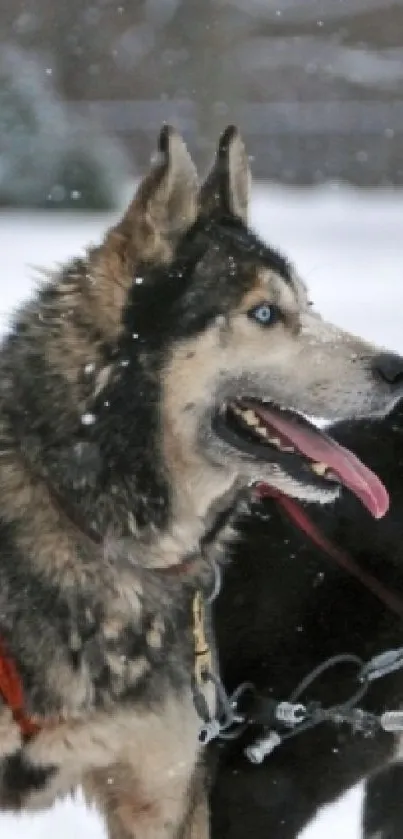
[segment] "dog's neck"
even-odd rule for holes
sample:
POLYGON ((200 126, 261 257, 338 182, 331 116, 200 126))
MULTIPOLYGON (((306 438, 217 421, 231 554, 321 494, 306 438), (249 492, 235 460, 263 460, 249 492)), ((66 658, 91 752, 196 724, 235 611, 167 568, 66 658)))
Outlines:
MULTIPOLYGON (((53 500, 83 534, 99 544, 109 544, 111 540, 128 540, 135 556, 141 557, 141 564, 157 568, 179 565, 191 554, 214 550, 216 557, 221 556, 223 543, 233 534, 227 527, 241 487, 235 475, 206 462, 196 452, 189 458, 181 454, 177 446, 162 446, 160 430, 156 424, 154 407, 158 402, 158 393, 153 391, 152 381, 146 384, 126 379, 114 386, 112 374, 111 381, 94 407, 93 421, 69 450, 55 448, 50 451, 44 450, 40 470, 50 489, 53 500), (146 394, 143 407, 139 409, 137 397, 131 405, 131 393, 139 394, 141 387, 146 394)), ((42 446, 37 440, 36 451, 42 446)))

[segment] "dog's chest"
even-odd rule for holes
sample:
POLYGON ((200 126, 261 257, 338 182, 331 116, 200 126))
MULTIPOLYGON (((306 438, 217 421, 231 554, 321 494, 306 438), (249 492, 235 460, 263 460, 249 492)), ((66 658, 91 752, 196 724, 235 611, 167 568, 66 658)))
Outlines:
POLYGON ((174 606, 162 600, 160 607, 151 609, 145 604, 142 622, 130 620, 105 626, 96 650, 86 649, 87 666, 93 668, 98 710, 83 720, 83 726, 67 720, 59 725, 43 728, 24 749, 5 759, 3 789, 0 795, 5 800, 14 794, 12 772, 14 764, 26 769, 22 786, 18 793, 21 800, 48 804, 55 795, 63 792, 75 776, 79 777, 81 764, 89 759, 92 766, 97 767, 100 726, 107 754, 100 757, 109 767, 120 761, 133 761, 133 754, 140 756, 133 766, 136 777, 142 778, 145 765, 150 764, 149 771, 167 773, 190 772, 200 751, 199 732, 207 718, 211 718, 215 711, 215 688, 213 682, 205 678, 206 673, 214 670, 215 662, 210 611, 200 590, 187 592, 174 606), (66 747, 68 751, 69 775, 65 775, 66 747), (32 767, 39 767, 41 774, 33 773, 32 767), (106 708, 112 699, 112 710, 106 708))
POLYGON ((185 587, 177 582, 156 586, 154 579, 149 587, 143 579, 142 595, 139 599, 139 606, 133 614, 115 612, 106 616, 93 636, 87 640, 83 650, 85 663, 92 675, 96 704, 103 707, 105 702, 128 701, 138 706, 153 707, 160 702, 162 697, 172 694, 179 696, 192 692, 196 709, 202 717, 214 710, 214 688, 209 676, 216 669, 211 614, 202 590, 194 586, 185 587))

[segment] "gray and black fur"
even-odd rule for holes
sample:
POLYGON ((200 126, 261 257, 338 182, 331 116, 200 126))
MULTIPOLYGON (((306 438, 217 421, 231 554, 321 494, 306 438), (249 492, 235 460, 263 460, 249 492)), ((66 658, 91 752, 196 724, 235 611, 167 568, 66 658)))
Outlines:
MULTIPOLYGON (((296 496, 322 502, 334 499, 338 490, 301 469, 297 459, 290 468, 278 453, 262 462, 234 448, 214 430, 213 418, 221 404, 244 393, 302 411, 346 416, 387 412, 398 399, 399 386, 377 378, 372 364, 377 350, 323 321, 309 306, 305 287, 286 260, 262 242, 247 228, 249 171, 243 146, 235 129, 228 129, 221 140, 216 163, 201 191, 188 153, 179 135, 165 127, 160 136, 160 159, 142 183, 124 218, 108 232, 103 243, 50 279, 18 313, 1 348, 0 362, 0 638, 18 670, 24 690, 25 712, 40 728, 34 736, 24 738, 6 703, 0 709, 0 804, 7 809, 41 807, 81 782, 105 813, 111 839, 207 839, 209 823, 198 736, 200 716, 194 694, 194 649, 192 603, 196 590, 209 591, 218 554, 218 526, 231 515, 240 493, 251 482, 262 479, 296 496), (262 298, 275 301, 282 320, 268 333, 252 322, 248 311, 262 298), (323 357, 333 361, 312 376, 313 362, 323 357)), ((206 687, 204 700, 213 711, 215 695, 206 687)))

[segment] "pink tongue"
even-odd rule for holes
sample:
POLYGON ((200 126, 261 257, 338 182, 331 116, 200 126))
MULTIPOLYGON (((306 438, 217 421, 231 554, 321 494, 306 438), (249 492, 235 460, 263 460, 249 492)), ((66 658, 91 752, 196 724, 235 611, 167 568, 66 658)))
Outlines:
POLYGON ((323 433, 282 416, 280 412, 260 407, 253 403, 253 409, 262 421, 278 431, 280 435, 287 439, 297 450, 311 460, 324 463, 336 474, 340 481, 345 486, 360 499, 362 503, 377 520, 386 514, 389 506, 389 496, 387 490, 377 476, 369 469, 351 452, 323 433))

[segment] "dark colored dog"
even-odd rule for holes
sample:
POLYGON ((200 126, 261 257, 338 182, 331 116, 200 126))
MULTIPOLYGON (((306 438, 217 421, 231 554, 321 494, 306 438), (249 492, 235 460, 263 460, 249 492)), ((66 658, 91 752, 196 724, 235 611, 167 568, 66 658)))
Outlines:
MULTIPOLYGON (((0 355, 0 693, 0 804, 5 808, 41 807, 80 782, 105 812, 111 839, 204 839, 210 833, 206 792, 201 764, 200 725, 215 709, 211 656, 203 604, 239 498, 258 481, 302 501, 326 503, 338 497, 341 483, 352 489, 376 517, 385 512, 387 497, 381 482, 358 461, 303 417, 314 414, 335 420, 386 415, 403 395, 403 358, 387 354, 324 321, 311 306, 305 286, 287 260, 257 238, 247 226, 249 172, 246 154, 236 129, 229 128, 222 137, 212 172, 200 192, 194 167, 182 139, 167 127, 160 135, 160 158, 142 183, 125 216, 84 259, 72 261, 18 312, 0 355)), ((286 654, 284 633, 278 639, 286 654)))
MULTIPOLYGON (((286 698, 305 674, 330 656, 344 652, 355 653, 364 659, 403 644, 403 623, 359 582, 332 563, 330 558, 307 542, 276 508, 274 502, 266 502, 264 512, 267 519, 251 518, 244 527, 245 541, 236 549, 235 560, 226 572, 225 585, 217 605, 217 632, 224 679, 233 687, 247 678, 279 699, 286 698)), ((322 726, 283 745, 259 767, 248 763, 242 752, 243 741, 220 749, 219 775, 212 796, 213 839, 267 839, 294 839, 321 805, 331 802, 359 780, 375 772, 368 785, 364 816, 365 836, 380 839, 400 839, 403 835, 403 768, 400 763, 382 771, 383 766, 400 755, 399 739, 385 733, 366 739, 345 727, 322 726)), ((392 495, 391 511, 378 523, 346 492, 333 508, 309 508, 309 514, 321 531, 403 600, 403 408, 398 408, 384 421, 340 426, 333 436, 353 450, 380 475, 392 495)), ((351 668, 339 666, 316 683, 307 696, 328 705, 348 698, 355 690, 351 668)), ((403 706, 403 673, 396 673, 374 683, 361 706, 378 713, 403 706)))

